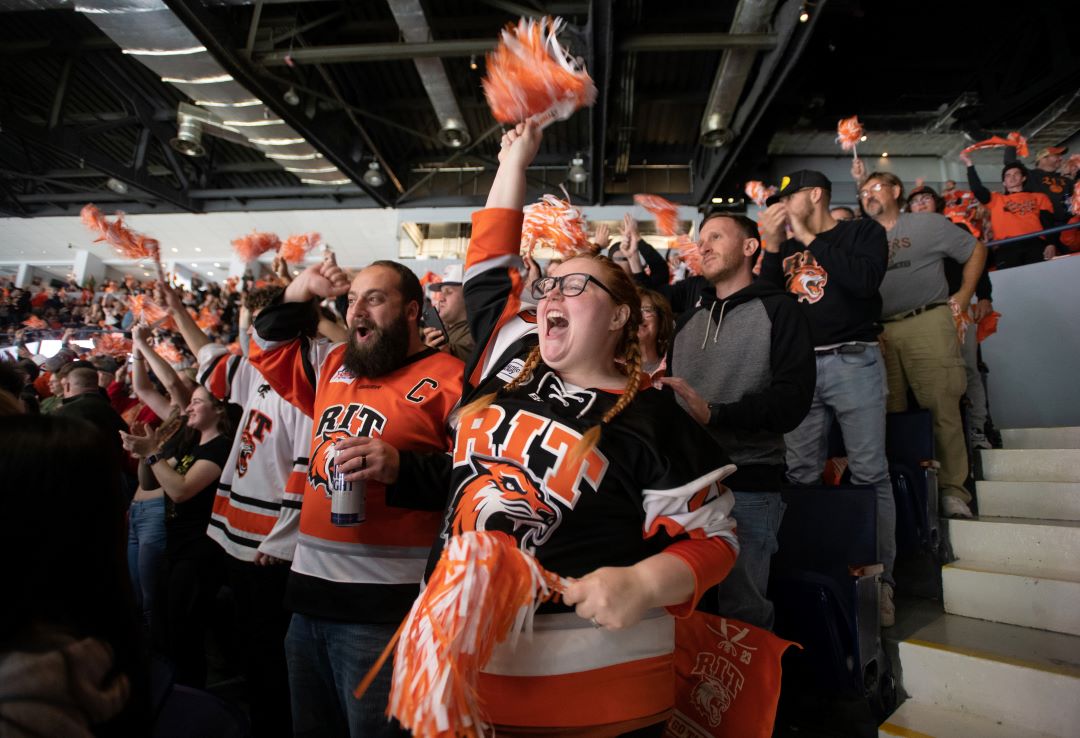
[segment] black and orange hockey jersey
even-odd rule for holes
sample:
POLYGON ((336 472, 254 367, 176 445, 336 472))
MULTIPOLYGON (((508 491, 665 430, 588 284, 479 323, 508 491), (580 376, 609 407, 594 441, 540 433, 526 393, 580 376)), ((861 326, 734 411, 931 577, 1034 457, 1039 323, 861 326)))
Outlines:
POLYGON ((296 337, 305 307, 287 303, 264 308, 255 322, 257 334, 252 345, 251 361, 279 393, 313 419, 308 468, 302 504, 298 542, 289 581, 286 606, 305 615, 349 622, 396 623, 404 618, 417 594, 426 560, 442 519, 439 513, 388 506, 383 484, 366 482, 366 521, 357 526, 342 527, 331 525, 329 480, 332 442, 343 435, 378 437, 400 450, 424 452, 448 451, 447 419, 461 397, 463 362, 445 353, 427 349, 411 356, 399 369, 378 378, 356 377, 342 365, 345 345, 296 337))
POLYGON ((220 478, 207 534, 235 558, 251 562, 258 551, 283 560, 292 560, 295 548, 311 432, 311 419, 281 397, 246 358, 230 354, 222 345, 208 344, 199 351, 199 382, 215 396, 243 407, 241 426, 236 432, 231 452, 220 478))
MULTIPOLYGON (((461 419, 456 430, 450 501, 432 566, 447 538, 471 530, 501 530, 515 537, 521 547, 533 551, 544 568, 574 578, 606 566, 630 566, 662 551, 680 557, 694 571, 697 591, 691 601, 673 610, 689 613, 701 593, 728 573, 738 547, 731 511, 734 496, 718 482, 734 470, 707 433, 680 408, 669 390, 644 389, 602 432, 599 445, 579 461, 571 463, 568 452, 618 399, 618 393, 569 385, 541 362, 527 383, 498 397, 489 408, 461 419)), ((499 645, 480 678, 480 698, 496 726, 573 727, 605 725, 631 727, 659 720, 674 705, 674 622, 672 612, 656 608, 635 626, 617 631, 598 629, 559 602, 541 607, 531 637, 499 645)), ((469 321, 481 349, 469 370, 473 397, 499 389, 519 372, 525 355, 536 342, 534 314, 520 304, 519 248, 521 212, 495 209, 475 213, 464 287, 469 321)))

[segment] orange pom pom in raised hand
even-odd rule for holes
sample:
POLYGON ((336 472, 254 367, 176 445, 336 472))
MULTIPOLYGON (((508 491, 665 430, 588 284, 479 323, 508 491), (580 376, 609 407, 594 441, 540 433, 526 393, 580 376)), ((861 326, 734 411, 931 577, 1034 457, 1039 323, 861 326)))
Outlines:
POLYGON ((313 232, 312 233, 296 234, 290 236, 282 243, 278 253, 287 263, 297 263, 302 262, 308 253, 321 244, 321 234, 313 232))
POLYGON ((31 315, 30 317, 23 321, 23 325, 32 330, 43 330, 49 328, 48 323, 38 316, 31 315))
POLYGON ((567 201, 552 195, 544 195, 541 200, 525 207, 522 229, 521 248, 524 253, 531 254, 536 246, 548 246, 564 257, 569 257, 589 250, 584 218, 582 212, 567 201))
MULTIPOLYGON (((491 734, 477 695, 480 670, 488 663, 497 644, 531 630, 531 618, 539 604, 553 598, 565 588, 566 581, 542 568, 533 556, 520 550, 511 536, 500 532, 470 532, 450 538, 426 586, 399 631, 400 639, 394 657, 394 666, 388 712, 418 738, 449 738, 453 736, 479 736, 491 734)), ((357 690, 357 697, 364 692, 382 662, 378 663, 357 690)))
POLYGON ((487 75, 482 82, 487 101, 496 120, 505 124, 515 124, 535 117, 542 127, 556 120, 564 120, 577 110, 595 103, 597 89, 580 60, 573 57, 558 43, 557 36, 565 22, 560 18, 523 19, 503 30, 495 50, 486 56, 487 75))
POLYGON ((665 236, 675 236, 678 232, 678 206, 674 203, 658 196, 647 194, 636 194, 634 198, 635 203, 647 210, 656 218, 657 232, 665 236))
POLYGON ((160 246, 157 240, 127 228, 123 223, 123 213, 116 213, 115 220, 111 222, 92 204, 86 204, 80 214, 82 223, 99 235, 95 242, 107 242, 117 250, 123 257, 138 260, 150 259, 156 262, 160 259, 160 246))
POLYGON ((252 233, 236 238, 231 242, 235 252, 245 263, 253 261, 263 254, 277 249, 282 245, 279 237, 272 233, 252 231, 252 233))
POLYGON ((94 347, 92 353, 96 355, 112 356, 118 358, 125 358, 132 350, 132 341, 125 338, 122 333, 106 333, 93 339, 94 347))
POLYGON ((745 193, 758 207, 765 207, 767 199, 778 191, 775 186, 766 187, 762 181, 748 181, 745 186, 745 193))
POLYGON ((963 153, 967 154, 973 151, 990 148, 1009 146, 1015 147, 1017 151, 1017 156, 1022 157, 1028 156, 1029 151, 1026 139, 1018 132, 1011 132, 1006 137, 994 136, 971 145, 963 149, 963 153))
POLYGON ((857 116, 843 119, 838 122, 837 133, 837 140, 844 151, 851 151, 855 153, 856 147, 864 133, 862 125, 859 121, 857 116))
POLYGON ((669 247, 677 250, 688 269, 691 274, 698 276, 702 274, 702 262, 700 253, 696 242, 690 239, 688 235, 683 234, 678 236, 672 240, 669 247))

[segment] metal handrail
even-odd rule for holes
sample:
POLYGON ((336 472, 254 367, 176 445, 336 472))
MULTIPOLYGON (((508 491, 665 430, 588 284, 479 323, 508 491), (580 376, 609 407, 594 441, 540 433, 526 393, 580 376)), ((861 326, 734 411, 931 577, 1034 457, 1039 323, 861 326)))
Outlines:
POLYGON ((987 248, 995 248, 1002 245, 1061 232, 1073 229, 1080 228, 1080 221, 1074 223, 1070 223, 1026 234, 1011 237, 986 243, 987 248))

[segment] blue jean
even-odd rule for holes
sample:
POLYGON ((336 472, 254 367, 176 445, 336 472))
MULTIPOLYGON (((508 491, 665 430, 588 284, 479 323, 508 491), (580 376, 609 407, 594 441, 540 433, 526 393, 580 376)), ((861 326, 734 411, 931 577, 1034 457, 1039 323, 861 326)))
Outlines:
POLYGON ((718 615, 740 620, 771 631, 774 619, 774 606, 765 596, 768 584, 771 558, 778 548, 777 536, 786 506, 777 492, 745 492, 736 490, 733 512, 740 549, 738 557, 730 573, 718 586, 718 615))
POLYGON ((834 416, 841 428, 853 484, 874 486, 877 498, 877 534, 879 559, 884 566, 884 580, 893 585, 893 568, 896 551, 895 534, 896 512, 885 446, 886 386, 883 356, 878 346, 868 346, 863 353, 817 355, 817 377, 814 397, 808 415, 795 430, 785 435, 787 478, 795 484, 811 485, 820 483, 828 449, 828 436, 834 416))
POLYGON ((137 606, 142 612, 144 626, 149 627, 155 587, 166 543, 164 497, 155 499, 131 502, 129 513, 128 526, 127 557, 129 573, 135 594, 137 606))
POLYGON ((389 698, 392 662, 387 660, 361 701, 352 696, 354 690, 380 655, 396 631, 397 625, 348 623, 325 620, 294 613, 285 640, 285 650, 290 686, 294 736, 298 738, 337 737, 347 735, 351 738, 396 738, 405 734, 396 722, 390 722, 385 714, 389 698))

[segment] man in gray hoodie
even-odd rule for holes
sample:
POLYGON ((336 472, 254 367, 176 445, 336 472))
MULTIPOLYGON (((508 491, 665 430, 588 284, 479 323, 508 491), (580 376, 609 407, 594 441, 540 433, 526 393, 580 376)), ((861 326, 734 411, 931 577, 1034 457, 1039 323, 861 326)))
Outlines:
POLYGON ((679 316, 669 365, 671 376, 662 380, 676 391, 682 405, 711 433, 739 469, 724 482, 733 490, 740 554, 733 570, 719 587, 719 613, 771 630, 774 606, 765 597, 771 556, 777 549, 776 537, 784 510, 779 492, 784 482, 785 448, 783 434, 797 427, 810 409, 816 378, 815 360, 809 324, 791 295, 768 282, 754 281, 752 269, 761 245, 756 225, 745 216, 714 212, 701 224, 699 245, 703 275, 673 285, 670 294, 679 316))

